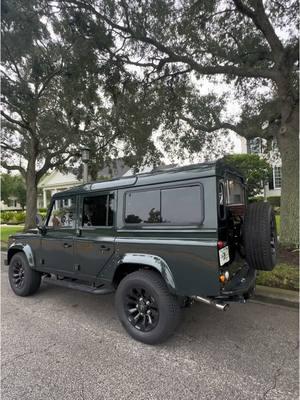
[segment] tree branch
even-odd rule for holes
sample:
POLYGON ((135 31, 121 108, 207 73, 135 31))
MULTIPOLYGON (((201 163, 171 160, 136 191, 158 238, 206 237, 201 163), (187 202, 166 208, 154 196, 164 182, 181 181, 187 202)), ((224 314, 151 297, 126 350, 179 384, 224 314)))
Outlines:
POLYGON ((60 68, 54 71, 50 74, 47 77, 42 84, 42 86, 40 90, 38 92, 37 97, 40 98, 53 78, 61 72, 62 72, 62 65, 60 68))
POLYGON ((86 9, 113 28, 126 34, 130 34, 132 39, 148 44, 154 47, 162 53, 166 54, 169 58, 168 62, 173 63, 181 63, 188 64, 192 69, 201 74, 208 75, 225 74, 243 77, 260 78, 265 78, 275 80, 278 76, 277 71, 270 69, 262 69, 250 67, 239 67, 232 65, 203 65, 186 55, 179 55, 174 50, 153 38, 135 31, 129 26, 120 25, 114 22, 110 19, 96 10, 92 5, 79 0, 66 0, 67 3, 74 4, 80 8, 86 9))
POLYGON ((273 51, 274 59, 275 63, 280 63, 282 58, 284 54, 284 48, 279 38, 276 34, 274 29, 270 22, 270 21, 265 12, 263 4, 261 0, 255 0, 255 9, 254 11, 245 4, 240 0, 233 0, 234 3, 238 11, 244 15, 250 18, 258 29, 262 32, 266 40, 273 51))
POLYGON ((9 171, 18 170, 22 175, 24 177, 26 176, 26 172, 24 168, 20 166, 15 165, 11 165, 7 164, 7 162, 2 160, 2 167, 7 170, 9 171))
POLYGON ((16 153, 22 156, 24 155, 24 153, 21 148, 14 147, 4 142, 1 142, 0 145, 2 149, 3 147, 3 150, 8 150, 14 152, 12 153, 16 153))
POLYGON ((22 122, 15 119, 11 117, 2 110, 1 109, 1 114, 6 120, 23 128, 24 129, 29 130, 30 128, 28 124, 22 123, 22 122))

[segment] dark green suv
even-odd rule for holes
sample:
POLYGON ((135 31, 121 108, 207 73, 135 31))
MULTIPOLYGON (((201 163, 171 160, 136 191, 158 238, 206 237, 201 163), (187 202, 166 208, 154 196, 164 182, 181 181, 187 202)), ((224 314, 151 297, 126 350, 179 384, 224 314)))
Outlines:
POLYGON ((143 174, 107 181, 89 183, 54 195, 50 206, 45 225, 32 232, 11 236, 8 250, 9 278, 12 289, 18 296, 26 296, 37 292, 42 278, 54 280, 59 285, 98 294, 116 292, 115 300, 117 312, 124 327, 135 339, 151 344, 163 341, 173 332, 179 321, 182 308, 196 301, 202 301, 225 311, 230 301, 244 301, 251 296, 255 288, 256 270, 272 270, 276 261, 276 244, 277 238, 273 211, 269 204, 262 202, 247 205, 246 190, 243 178, 238 172, 220 162, 206 163, 143 174))

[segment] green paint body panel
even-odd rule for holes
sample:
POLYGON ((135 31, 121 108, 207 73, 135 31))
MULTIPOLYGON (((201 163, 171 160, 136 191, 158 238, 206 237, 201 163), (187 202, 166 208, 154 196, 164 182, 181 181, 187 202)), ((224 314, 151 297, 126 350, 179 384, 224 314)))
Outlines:
POLYGON ((45 235, 39 233, 17 234, 11 237, 8 253, 8 262, 16 251, 24 251, 32 268, 45 273, 49 272, 86 281, 95 284, 112 284, 116 273, 126 265, 152 268, 159 272, 172 292, 181 296, 203 296, 218 297, 221 293, 219 278, 220 269, 217 246, 218 238, 218 216, 217 181, 229 173, 235 175, 243 182, 238 172, 217 162, 200 164, 194 166, 179 168, 108 181, 91 183, 55 194, 52 201, 67 196, 76 196, 77 211, 81 211, 83 196, 87 196, 112 193, 115 197, 114 208, 114 225, 110 227, 93 227, 83 228, 79 218, 74 229, 47 228, 45 235), (178 187, 191 184, 201 185, 202 195, 203 221, 199 226, 173 226, 152 224, 137 226, 124 223, 124 201, 126 192, 130 190, 178 187))

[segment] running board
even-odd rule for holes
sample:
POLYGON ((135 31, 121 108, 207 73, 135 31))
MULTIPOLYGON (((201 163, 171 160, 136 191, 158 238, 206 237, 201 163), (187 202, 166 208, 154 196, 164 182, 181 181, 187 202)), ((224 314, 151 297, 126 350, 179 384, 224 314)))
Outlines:
POLYGON ((59 279, 47 277, 43 277, 43 282, 49 283, 61 287, 77 290, 88 293, 101 295, 104 294, 109 294, 114 292, 114 288, 103 285, 99 287, 97 287, 81 283, 67 279, 59 279))

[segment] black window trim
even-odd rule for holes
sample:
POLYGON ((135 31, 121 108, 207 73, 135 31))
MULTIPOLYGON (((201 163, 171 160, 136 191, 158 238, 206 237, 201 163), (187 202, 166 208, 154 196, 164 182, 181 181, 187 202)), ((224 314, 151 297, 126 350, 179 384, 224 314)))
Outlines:
POLYGON ((108 207, 109 195, 113 194, 114 198, 114 202, 116 206, 116 192, 118 191, 104 191, 102 192, 98 191, 96 192, 80 194, 78 197, 79 201, 78 202, 78 228, 82 231, 91 231, 99 229, 107 229, 107 230, 111 229, 115 227, 116 211, 117 210, 113 210, 113 221, 112 225, 99 225, 87 226, 83 226, 82 221, 83 223, 82 215, 83 217, 83 204, 84 198, 89 197, 107 196, 106 202, 106 206, 107 210, 106 215, 106 223, 108 223, 108 207))
POLYGON ((202 182, 188 182, 190 183, 180 184, 176 183, 169 185, 151 185, 145 186, 131 190, 126 190, 123 195, 123 203, 122 218, 123 226, 130 228, 147 228, 160 229, 164 229, 167 227, 170 229, 179 229, 182 227, 197 228, 203 225, 205 217, 204 196, 204 190, 202 182), (202 214, 200 222, 196 224, 183 224, 161 223, 128 223, 125 221, 126 209, 126 195, 129 193, 159 190, 160 194, 160 208, 161 206, 162 194, 162 190, 173 189, 187 187, 194 187, 197 186, 200 188, 201 203, 200 205, 202 214))

